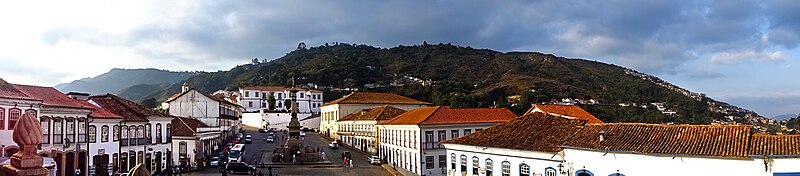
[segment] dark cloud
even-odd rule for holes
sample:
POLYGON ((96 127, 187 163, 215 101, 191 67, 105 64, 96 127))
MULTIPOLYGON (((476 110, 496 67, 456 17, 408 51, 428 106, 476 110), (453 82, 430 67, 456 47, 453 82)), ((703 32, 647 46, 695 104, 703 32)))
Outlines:
POLYGON ((403 44, 418 44, 425 40, 431 43, 443 42, 504 51, 518 50, 539 51, 560 55, 600 60, 631 67, 650 73, 676 73, 687 61, 706 59, 716 55, 721 64, 731 64, 746 60, 758 61, 774 52, 774 44, 794 48, 800 40, 800 19, 796 10, 798 5, 792 1, 755 1, 741 0, 719 1, 636 1, 622 0, 600 1, 487 1, 365 1, 351 2, 329 1, 302 2, 290 1, 238 1, 234 3, 214 1, 201 3, 186 9, 158 8, 184 15, 170 20, 149 22, 123 34, 110 34, 96 29, 77 27, 56 28, 42 34, 42 43, 53 45, 63 40, 81 41, 95 45, 131 47, 133 51, 146 57, 179 61, 221 61, 244 60, 254 57, 276 58, 291 50, 301 41, 311 45, 321 45, 327 42, 346 42, 391 47, 403 44), (728 56, 741 56, 727 61, 728 56))

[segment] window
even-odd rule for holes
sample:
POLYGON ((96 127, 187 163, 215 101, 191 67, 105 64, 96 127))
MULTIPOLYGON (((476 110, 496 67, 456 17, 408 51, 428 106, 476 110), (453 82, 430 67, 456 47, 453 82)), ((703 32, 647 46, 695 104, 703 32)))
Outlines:
POLYGON ((455 165, 456 161, 456 158, 454 153, 452 154, 451 155, 451 169, 455 169, 456 167, 456 163, 455 165))
POLYGON ((146 138, 146 142, 149 144, 153 143, 152 142, 152 134, 151 129, 152 131, 151 124, 147 123, 149 124, 145 124, 145 135, 144 137, 146 138))
POLYGON ((266 93, 262 93, 262 98, 267 98, 267 97, 266 93))
POLYGON ((522 163, 524 164, 520 164, 520 172, 519 170, 520 176, 530 176, 530 167, 526 164, 522 163))
POLYGON ((439 168, 444 168, 446 165, 446 155, 439 155, 438 158, 439 156, 438 165, 439 163, 439 168))
POLYGON ((491 176, 492 174, 493 166, 493 162, 492 160, 487 158, 486 161, 485 166, 486 176, 491 176))
POLYGON ((171 125, 172 124, 167 124, 166 127, 166 138, 167 138, 165 142, 169 143, 170 142, 172 141, 171 130, 172 130, 171 125))
POLYGON ((253 102, 248 102, 248 107, 253 107, 253 102))
POLYGON ((120 127, 118 125, 114 125, 113 134, 113 141, 119 141, 120 133, 120 127))
POLYGON ((93 143, 95 143, 97 138, 96 134, 97 130, 96 132, 96 127, 94 125, 90 125, 88 131, 88 142, 93 143))
POLYGON ((479 174, 478 169, 479 171, 479 158, 477 156, 473 156, 472 160, 472 164, 473 168, 472 171, 473 175, 477 176, 479 174))
POLYGON ((451 133, 451 139, 454 139, 459 137, 459 131, 457 130, 452 130, 451 133))
POLYGON ((300 94, 299 92, 300 98, 304 98, 304 96, 305 94, 301 92, 300 94))
POLYGON ((160 123, 157 123, 156 126, 156 143, 158 144, 162 142, 162 127, 160 123))
POLYGON ((128 127, 128 138, 129 144, 130 146, 134 146, 137 145, 136 135, 137 127, 135 126, 132 126, 128 127))
POLYGON ((440 130, 436 133, 438 133, 438 141, 441 141, 446 140, 446 131, 442 130, 440 130))
POLYGON ((434 156, 426 156, 425 159, 426 169, 432 169, 436 166, 434 166, 435 162, 434 160, 434 156))
POLYGON ((467 158, 466 156, 462 154, 460 158, 460 161, 461 167, 460 167, 462 175, 466 175, 467 173, 467 158))
POLYGON ((508 161, 504 161, 503 163, 502 161, 502 176, 510 176, 510 163, 508 161))
MULTIPOLYGON (((50 133, 50 119, 47 117, 41 117, 40 125, 41 125, 43 131, 42 136, 42 144, 48 144, 50 141, 49 135, 50 133)), ((0 125, 2 122, 3 121, 0 121, 0 125)), ((2 113, 1 111, 0 113, 2 113)))
POLYGON ((254 95, 255 97, 259 97, 259 93, 257 92, 255 92, 254 95))
POLYGON ((556 170, 554 168, 550 167, 549 167, 545 169, 545 173, 544 176, 556 176, 556 170))
POLYGON ((103 125, 101 128, 101 142, 108 142, 109 138, 109 127, 107 125, 103 125))
POLYGON ((245 91, 245 97, 249 97, 249 91, 245 91))
POLYGON ((21 116, 22 111, 21 110, 16 108, 13 108, 9 110, 9 117, 7 130, 14 130, 16 123, 19 119, 21 116))
POLYGON ((464 136, 471 134, 471 129, 464 129, 464 136))
POLYGON ((66 120, 65 131, 66 129, 66 134, 65 138, 69 139, 69 141, 74 143, 75 141, 75 120, 71 118, 70 118, 66 120))
POLYGON ((4 130, 6 125, 5 122, 5 109, 1 108, 0 109, 0 130, 4 130))
POLYGON ((88 141, 86 140, 87 136, 86 119, 84 118, 79 118, 78 121, 78 142, 83 142, 81 143, 88 141))
POLYGON ((425 138, 426 146, 428 145, 432 145, 435 140, 433 135, 433 131, 425 131, 425 138))
POLYGON ((145 144, 145 127, 140 125, 137 129, 137 131, 138 145, 142 145, 145 144))
POLYGON ((59 118, 55 118, 54 117, 52 126, 53 140, 54 144, 61 144, 63 140, 62 133, 63 135, 63 119, 59 118))
POLYGON ((180 142, 179 145, 179 154, 182 155, 186 155, 187 153, 187 143, 185 142, 180 142))
POLYGON ((282 93, 277 93, 277 99, 284 99, 282 97, 282 93))

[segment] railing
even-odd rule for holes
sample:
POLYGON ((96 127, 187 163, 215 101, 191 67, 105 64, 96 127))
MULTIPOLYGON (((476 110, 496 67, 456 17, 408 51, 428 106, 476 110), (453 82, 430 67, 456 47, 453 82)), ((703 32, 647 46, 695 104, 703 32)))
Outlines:
POLYGON ((138 141, 140 142, 137 142, 141 145, 147 144, 150 142, 147 142, 147 138, 139 138, 138 141))
POLYGON ((423 150, 424 149, 442 149, 444 148, 442 144, 438 142, 426 142, 422 143, 423 150))
POLYGON ((128 146, 129 144, 129 140, 127 138, 123 138, 119 140, 121 146, 128 146))

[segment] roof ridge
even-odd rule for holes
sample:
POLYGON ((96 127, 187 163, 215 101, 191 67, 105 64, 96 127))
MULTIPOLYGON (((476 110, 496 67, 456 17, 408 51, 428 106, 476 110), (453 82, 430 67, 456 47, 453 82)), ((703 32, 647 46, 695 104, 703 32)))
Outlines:
POLYGON ((424 123, 426 121, 428 121, 431 116, 435 116, 433 115, 437 113, 443 108, 441 107, 449 108, 446 106, 435 106, 437 107, 436 110, 435 110, 429 114, 428 115, 424 120, 423 120, 416 124, 418 125, 424 123))
POLYGON ((175 117, 178 118, 181 123, 190 130, 194 133, 196 133, 196 131, 183 120, 183 117, 175 117))

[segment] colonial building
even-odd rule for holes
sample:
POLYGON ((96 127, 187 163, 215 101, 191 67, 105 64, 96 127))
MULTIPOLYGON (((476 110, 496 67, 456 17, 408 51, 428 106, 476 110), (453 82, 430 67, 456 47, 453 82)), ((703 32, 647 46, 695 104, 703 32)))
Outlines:
POLYGON ((106 124, 99 127, 103 132, 100 134, 109 134, 107 130, 112 129, 111 140, 106 135, 100 140, 109 141, 113 141, 118 143, 118 148, 119 154, 116 153, 112 154, 113 170, 124 173, 138 164, 143 164, 149 171, 158 172, 165 170, 172 162, 172 148, 171 144, 172 122, 173 117, 163 113, 158 112, 123 98, 110 94, 90 96, 87 102, 119 116, 124 117, 122 121, 117 124, 106 124))
MULTIPOLYGON (((89 145, 88 149, 90 158, 88 158, 89 162, 89 169, 87 174, 101 176, 109 176, 113 174, 115 170, 115 166, 118 162, 114 156, 118 156, 120 152, 120 148, 119 141, 114 139, 118 139, 113 136, 112 128, 119 125, 125 118, 110 112, 96 105, 86 101, 88 98, 88 94, 76 93, 68 93, 67 96, 76 100, 77 100, 86 107, 92 108, 92 112, 89 116, 88 127, 88 141, 89 145)), ((45 121, 42 121, 42 126, 46 125, 45 121)))
POLYGON ((383 122, 403 113, 407 111, 387 105, 381 106, 367 109, 358 112, 352 113, 340 119, 336 123, 339 129, 338 133, 342 142, 363 151, 373 154, 377 153, 378 144, 377 133, 378 131, 377 124, 383 122))
POLYGON ((364 109, 381 106, 388 105, 405 110, 409 110, 421 108, 431 105, 430 103, 391 93, 367 92, 354 92, 345 96, 325 104, 320 107, 321 115, 322 117, 319 128, 321 133, 335 139, 340 139, 337 133, 338 129, 336 123, 340 118, 352 113, 358 112, 364 109))
POLYGON ((183 84, 181 93, 166 101, 169 106, 168 111, 170 115, 182 117, 194 118, 211 127, 216 127, 222 132, 220 137, 224 139, 238 132, 242 126, 240 118, 241 118, 243 107, 228 101, 216 97, 190 87, 185 84, 183 84))
MULTIPOLYGON (((285 104, 286 100, 290 100, 289 96, 291 93, 289 88, 276 86, 248 86, 244 87, 240 87, 239 90, 240 97, 239 104, 245 108, 245 112, 257 112, 280 111, 288 111, 290 105, 285 104), (275 100, 275 105, 269 105, 269 97, 272 96, 275 100), (268 109, 271 107, 275 109, 268 109)), ((298 107, 298 113, 319 113, 320 111, 319 107, 323 105, 323 92, 318 90, 307 90, 296 88, 300 90, 296 93, 298 107)))
POLYGON ((446 159, 446 151, 440 141, 453 139, 473 133, 499 123, 510 121, 517 116, 506 108, 451 108, 443 106, 436 106, 411 110, 379 124, 379 156, 406 175, 437 175, 441 173, 442 169, 437 168, 437 162, 440 167, 446 159))
POLYGON ((192 170, 198 167, 200 163, 206 161, 210 158, 223 142, 223 140, 219 137, 221 134, 217 127, 210 126, 194 118, 188 118, 178 117, 171 120, 174 125, 172 141, 173 139, 173 149, 177 150, 173 157, 177 159, 175 163, 185 170, 192 170))
POLYGON ((446 162, 448 175, 540 175, 547 176, 570 175, 580 176, 611 175, 735 175, 775 176, 797 175, 800 171, 796 166, 800 163, 800 151, 796 146, 800 141, 800 135, 774 135, 750 134, 750 126, 693 125, 673 125, 630 123, 615 123, 609 124, 589 123, 585 120, 564 118, 540 113, 531 113, 509 122, 500 124, 470 135, 444 142, 448 157, 446 162))

